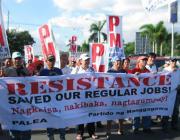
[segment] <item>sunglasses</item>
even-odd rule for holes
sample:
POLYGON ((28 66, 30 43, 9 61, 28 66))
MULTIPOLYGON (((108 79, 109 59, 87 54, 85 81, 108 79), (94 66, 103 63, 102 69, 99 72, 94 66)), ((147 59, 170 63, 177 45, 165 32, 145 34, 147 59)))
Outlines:
POLYGON ((56 61, 54 60, 56 59, 50 59, 47 61, 52 62, 56 61))
POLYGON ((21 60, 21 57, 16 57, 15 60, 21 60))

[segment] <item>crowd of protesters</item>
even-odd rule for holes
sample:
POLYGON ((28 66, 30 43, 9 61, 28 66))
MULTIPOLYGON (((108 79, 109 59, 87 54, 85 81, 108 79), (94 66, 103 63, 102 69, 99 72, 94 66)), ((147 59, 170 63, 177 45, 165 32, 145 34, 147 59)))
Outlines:
MULTIPOLYGON (((44 61, 40 60, 35 61, 29 60, 27 64, 24 63, 23 58, 20 52, 15 52, 12 54, 12 58, 8 58, 4 60, 4 65, 1 69, 0 74, 1 77, 13 77, 36 76, 49 76, 70 74, 87 73, 93 73, 96 71, 90 65, 90 58, 88 54, 81 54, 79 58, 73 58, 69 59, 68 53, 62 53, 60 56, 60 68, 55 67, 56 60, 54 55, 50 54, 46 57, 48 58, 44 61)), ((163 72, 166 71, 172 72, 178 70, 177 63, 177 58, 171 58, 170 60, 166 61, 163 67, 159 68, 155 65, 156 54, 150 52, 148 56, 139 56, 137 60, 135 68, 130 69, 130 58, 122 58, 115 56, 111 59, 112 67, 106 73, 124 73, 129 74, 127 73, 139 75, 141 73, 157 73, 159 70, 163 72)), ((168 132, 169 128, 169 118, 171 117, 171 128, 174 130, 178 130, 178 121, 180 98, 180 86, 178 86, 176 99, 174 109, 172 116, 158 116, 156 117, 161 120, 162 128, 163 132, 168 132)), ((134 117, 132 123, 132 127, 134 134, 140 133, 140 126, 143 126, 143 133, 153 133, 151 128, 153 124, 152 120, 152 116, 146 116, 142 117, 134 117)), ((9 133, 11 140, 31 140, 31 130, 25 131, 10 130, 9 133)), ((93 139, 98 139, 98 136, 96 134, 96 125, 102 127, 101 122, 92 122, 87 124, 87 129, 89 136, 93 139)), ((81 124, 76 127, 77 133, 76 140, 82 140, 85 126, 85 124, 81 124)), ((123 125, 124 120, 120 119, 118 122, 118 127, 117 134, 122 135, 124 134, 123 125)), ((47 128, 47 135, 50 140, 54 140, 55 128, 47 128)), ((112 120, 108 120, 106 129, 107 139, 110 139, 111 132, 111 128, 112 120)), ((65 140, 66 128, 62 128, 58 130, 60 136, 60 140, 65 140)), ((132 119, 131 117, 126 119, 132 119)))

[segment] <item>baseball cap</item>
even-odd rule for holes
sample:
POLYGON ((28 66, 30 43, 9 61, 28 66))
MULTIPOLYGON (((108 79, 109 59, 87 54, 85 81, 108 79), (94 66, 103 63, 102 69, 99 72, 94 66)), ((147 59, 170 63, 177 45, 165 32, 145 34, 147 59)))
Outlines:
POLYGON ((80 57, 80 59, 85 60, 89 59, 90 58, 88 54, 81 54, 80 57))
POLYGON ((50 59, 50 61, 54 61, 55 60, 55 56, 51 54, 50 53, 47 57, 48 62, 50 59))
POLYGON ((13 52, 12 57, 12 59, 18 58, 22 58, 22 56, 20 52, 13 52))
POLYGON ((137 58, 139 59, 137 61, 143 60, 147 60, 147 57, 145 56, 141 56, 137 58))
POLYGON ((170 61, 175 62, 178 60, 175 58, 170 58, 170 61))
POLYGON ((117 56, 113 56, 115 57, 112 57, 111 61, 113 62, 117 61, 121 61, 121 57, 117 56))

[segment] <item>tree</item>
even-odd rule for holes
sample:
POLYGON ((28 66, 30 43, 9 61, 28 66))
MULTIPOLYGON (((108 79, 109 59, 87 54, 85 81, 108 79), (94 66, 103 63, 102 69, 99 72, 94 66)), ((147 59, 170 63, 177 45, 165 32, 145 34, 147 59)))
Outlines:
POLYGON ((85 40, 82 45, 81 50, 83 52, 89 52, 89 44, 85 43, 87 42, 85 40))
POLYGON ((146 24, 140 27, 142 37, 143 36, 149 37, 148 38, 150 41, 153 47, 153 51, 156 53, 159 51, 157 50, 159 46, 161 46, 160 53, 162 56, 162 47, 163 43, 167 37, 167 33, 168 35, 166 28, 164 27, 164 23, 165 22, 161 21, 155 25, 151 24, 146 24))
MULTIPOLYGON (((171 39, 172 35, 170 32, 167 36, 167 38, 165 40, 163 48, 163 55, 170 56, 171 54, 171 39)), ((179 52, 180 48, 180 36, 176 31, 174 34, 174 56, 180 56, 180 50, 179 52)))
MULTIPOLYGON (((156 25, 157 34, 156 32, 157 44, 159 47, 160 45, 160 51, 159 52, 160 56, 162 56, 163 50, 163 44, 165 43, 168 36, 168 34, 167 30, 164 26, 164 24, 162 21, 160 22, 156 25)), ((156 52, 157 53, 158 53, 157 49, 156 52)))
POLYGON ((176 33, 174 35, 174 56, 180 56, 180 34, 176 33))
POLYGON ((130 42, 124 45, 126 46, 124 49, 125 55, 128 56, 134 54, 135 44, 134 42, 130 42))
POLYGON ((155 40, 156 42, 154 34, 155 28, 152 24, 147 24, 145 25, 144 25, 140 27, 142 37, 143 36, 144 37, 148 37, 148 38, 150 41, 153 47, 153 51, 156 51, 154 50, 155 46, 155 40))
POLYGON ((81 52, 81 46, 79 45, 77 45, 77 51, 80 52, 81 52))
POLYGON ((17 51, 22 52, 20 53, 24 54, 24 45, 31 45, 36 42, 34 40, 31 36, 28 31, 24 31, 20 32, 14 29, 13 30, 7 31, 7 36, 10 49, 11 53, 17 51))
POLYGON ((104 22, 98 21, 98 23, 95 23, 91 24, 89 32, 90 31, 92 33, 89 38, 89 42, 100 42, 101 40, 101 35, 102 35, 104 40, 107 40, 107 35, 103 32, 101 32, 102 29, 106 22, 106 20, 102 21, 104 22))

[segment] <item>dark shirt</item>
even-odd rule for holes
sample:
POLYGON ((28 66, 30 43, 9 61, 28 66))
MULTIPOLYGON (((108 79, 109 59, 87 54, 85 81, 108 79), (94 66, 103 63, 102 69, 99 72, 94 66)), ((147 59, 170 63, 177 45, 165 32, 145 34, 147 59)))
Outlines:
POLYGON ((123 69, 118 70, 118 71, 111 68, 111 69, 108 70, 107 73, 125 73, 127 72, 123 69))
POLYGON ((28 69, 24 67, 16 68, 12 66, 10 67, 8 67, 4 69, 4 76, 7 77, 20 77, 29 76, 30 75, 28 70, 26 70, 28 69))
POLYGON ((50 70, 46 68, 41 70, 40 72, 40 76, 52 76, 59 75, 63 75, 62 71, 61 70, 61 69, 54 67, 54 68, 50 70))

